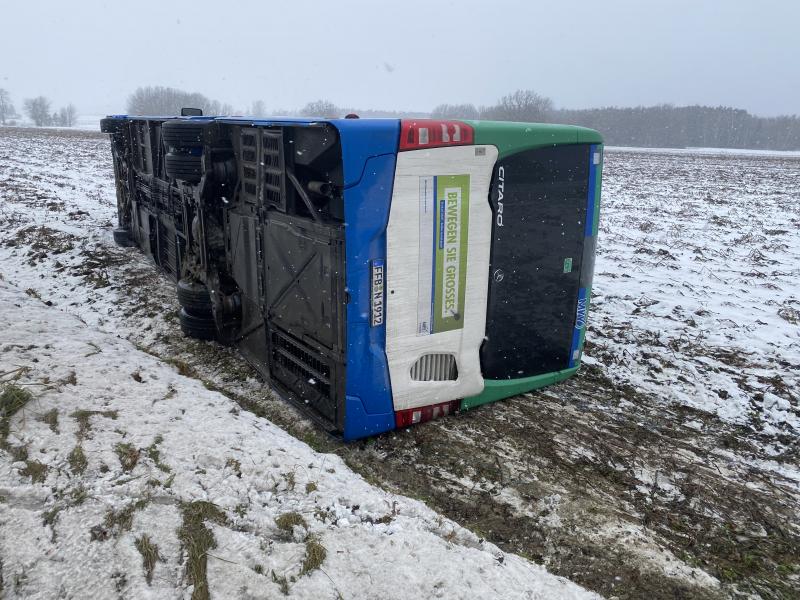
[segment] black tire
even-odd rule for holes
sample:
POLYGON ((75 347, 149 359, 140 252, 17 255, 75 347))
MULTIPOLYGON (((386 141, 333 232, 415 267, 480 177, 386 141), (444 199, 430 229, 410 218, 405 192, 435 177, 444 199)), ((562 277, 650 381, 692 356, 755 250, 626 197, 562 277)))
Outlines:
POLYGON ((207 123, 188 120, 176 120, 174 121, 167 121, 163 123, 161 128, 164 145, 169 149, 188 149, 201 148, 205 140, 205 133, 208 127, 207 123))
POLYGON ((113 238, 116 244, 123 247, 131 247, 135 245, 135 242, 132 237, 129 229, 125 228, 115 228, 113 231, 113 238))
POLYGON ((191 183, 195 183, 199 182, 202 176, 202 160, 201 156, 197 156, 185 154, 180 154, 168 153, 165 158, 165 169, 166 173, 169 177, 191 183))
POLYGON ((122 133, 128 129, 128 121, 124 119, 112 118, 105 118, 100 120, 100 132, 108 134, 117 134, 122 133))
POLYGON ((177 295, 179 303, 190 315, 206 318, 211 318, 212 312, 212 303, 209 291, 206 285, 193 281, 185 279, 180 279, 177 285, 177 295))
POLYGON ((209 341, 216 339, 216 326, 212 317, 204 317, 192 315, 182 308, 179 314, 180 327, 183 333, 187 336, 196 339, 209 341))

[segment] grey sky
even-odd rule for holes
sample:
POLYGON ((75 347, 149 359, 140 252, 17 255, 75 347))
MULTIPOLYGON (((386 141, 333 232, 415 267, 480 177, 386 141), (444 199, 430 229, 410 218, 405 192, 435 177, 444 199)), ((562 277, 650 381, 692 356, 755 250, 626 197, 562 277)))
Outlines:
POLYGON ((221 2, 150 0, 132 2, 3 0, 0 10, 0 86, 9 90, 19 109, 23 98, 41 94, 50 97, 56 106, 73 101, 84 115, 124 111, 126 96, 139 85, 166 85, 199 92, 242 109, 261 98, 269 109, 298 108, 310 100, 326 98, 339 105, 369 108, 428 110, 441 102, 487 104, 517 88, 530 88, 553 98, 559 108, 662 103, 733 105, 761 115, 800 114, 800 34, 800 2, 795 0, 643 1, 626 0, 480 1, 391 0, 314 2, 303 0, 221 2))

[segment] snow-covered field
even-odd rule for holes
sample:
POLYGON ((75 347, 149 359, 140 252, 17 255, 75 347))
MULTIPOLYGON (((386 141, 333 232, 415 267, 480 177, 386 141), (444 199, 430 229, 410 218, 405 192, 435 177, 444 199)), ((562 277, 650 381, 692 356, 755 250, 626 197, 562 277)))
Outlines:
POLYGON ((4 593, 11 597, 88 597, 172 597, 189 595, 193 581, 207 582, 213 597, 327 597, 558 598, 585 593, 515 553, 611 598, 794 597, 800 571, 800 408, 800 156, 611 149, 606 156, 601 232, 585 367, 579 376, 561 385, 380 438, 347 445, 328 439, 284 402, 268 393, 237 355, 216 345, 184 340, 177 329, 173 287, 136 250, 113 247, 110 234, 115 208, 108 141, 85 132, 0 130, 0 382, 31 391, 31 401, 10 420, 6 449, 0 452, 0 564, 4 593), (301 574, 308 556, 320 558, 317 543, 327 550, 319 567, 301 574), (148 583, 146 558, 155 556, 143 536, 159 548, 148 583))
POLYGON ((594 299, 593 327, 606 334, 589 355, 604 358, 610 373, 663 400, 714 412, 724 419, 738 423, 752 423, 767 434, 796 434, 800 431, 798 392, 800 385, 800 154, 705 153, 669 152, 663 150, 657 153, 619 152, 611 154, 610 172, 605 182, 594 299))

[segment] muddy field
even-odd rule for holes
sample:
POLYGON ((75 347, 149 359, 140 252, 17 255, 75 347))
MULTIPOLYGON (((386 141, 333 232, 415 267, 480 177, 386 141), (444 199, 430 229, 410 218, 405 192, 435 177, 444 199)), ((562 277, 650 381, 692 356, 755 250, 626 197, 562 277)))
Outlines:
POLYGON ((244 408, 270 420, 317 449, 337 454, 366 479, 388 490, 415 497, 507 551, 523 555, 607 598, 800 598, 800 305, 800 157, 677 152, 606 151, 598 258, 585 364, 578 376, 557 386, 403 431, 348 445, 326 436, 289 405, 263 388, 254 371, 230 350, 214 344, 185 340, 179 332, 173 286, 134 250, 114 247, 111 238, 115 207, 109 145, 101 135, 0 128, 0 275, 12 284, 103 331, 115 333, 237 401, 244 408))

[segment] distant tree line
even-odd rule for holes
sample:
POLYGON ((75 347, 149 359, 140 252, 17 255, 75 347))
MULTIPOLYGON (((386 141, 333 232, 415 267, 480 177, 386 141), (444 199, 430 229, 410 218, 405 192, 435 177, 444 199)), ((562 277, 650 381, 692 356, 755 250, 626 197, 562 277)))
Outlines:
MULTIPOLYGON (((519 90, 503 96, 492 106, 477 106, 467 103, 438 105, 431 113, 394 110, 378 110, 341 107, 325 99, 310 102, 298 110, 267 110, 264 100, 255 100, 246 110, 234 110, 232 105, 211 99, 199 93, 158 86, 139 87, 128 97, 127 112, 134 115, 176 115, 184 107, 200 108, 207 114, 224 115, 241 114, 258 117, 273 115, 296 115, 310 117, 342 117, 351 112, 363 117, 446 118, 480 119, 573 124, 598 129, 608 145, 656 147, 719 147, 788 150, 800 150, 800 116, 758 117, 744 110, 727 107, 657 105, 648 107, 608 107, 589 109, 557 109, 550 98, 529 90, 519 90)), ((75 107, 71 104, 57 111, 52 110, 49 100, 41 96, 24 100, 24 111, 37 126, 50 125, 73 126, 77 115, 75 107)), ((0 124, 7 124, 19 117, 7 91, 0 88, 0 124)))
MULTIPOLYGON (((72 103, 56 111, 52 110, 50 100, 43 96, 25 99, 23 105, 24 111, 36 126, 50 126, 71 127, 75 125, 77 120, 77 109, 72 103)), ((0 125, 16 125, 16 120, 21 117, 16 111, 8 91, 0 87, 0 125)))
POLYGON ((593 109, 555 111, 554 118, 562 122, 586 126, 602 132, 606 144, 620 146, 664 147, 706 147, 786 150, 800 150, 800 118, 796 116, 764 117, 754 116, 745 110, 726 107, 657 105, 659 106, 625 108, 613 107, 593 109))
POLYGON ((72 103, 56 111, 51 111, 51 101, 43 96, 41 96, 24 100, 24 110, 37 127, 46 126, 72 127, 76 124, 77 116, 77 109, 72 103))
POLYGON ((127 113, 131 115, 140 115, 163 116, 180 114, 181 108, 187 107, 203 109, 204 114, 225 115, 231 115, 235 112, 232 106, 209 98, 197 92, 187 92, 173 88, 158 86, 138 87, 129 97, 127 104, 127 113))
POLYGON ((555 109, 552 100, 528 90, 521 90, 505 96, 494 106, 479 107, 469 104, 439 105, 430 114, 435 118, 458 118, 560 123, 584 126, 601 131, 607 145, 650 147, 706 147, 793 150, 800 150, 800 116, 758 117, 743 110, 729 107, 689 106, 676 107, 668 104, 646 107, 610 107, 590 109, 555 109))

